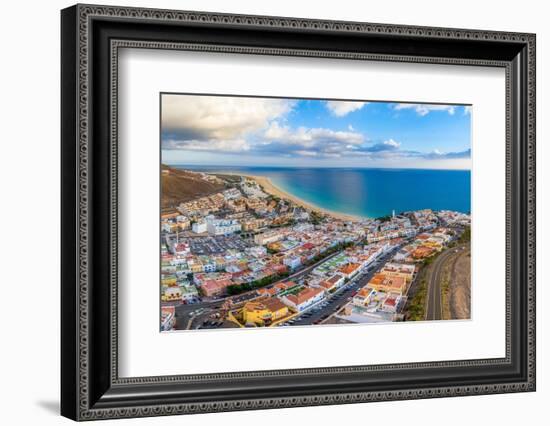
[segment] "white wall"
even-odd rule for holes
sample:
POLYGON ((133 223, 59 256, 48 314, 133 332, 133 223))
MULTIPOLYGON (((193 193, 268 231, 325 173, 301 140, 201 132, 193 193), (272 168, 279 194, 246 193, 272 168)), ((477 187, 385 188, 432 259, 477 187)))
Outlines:
MULTIPOLYGON (((59 371, 59 57, 59 10, 72 2, 56 0, 44 1, 13 1, 3 3, 1 33, 2 53, 0 104, 2 121, 0 127, 0 180, 2 200, 0 211, 0 321, 2 344, 0 367, 1 418, 3 424, 67 424, 68 420, 58 417, 59 371), (31 262, 24 254, 30 242, 40 243, 42 256, 31 262), (32 285, 34 295, 23 297, 19 291, 24 285, 27 295, 32 285), (28 224, 32 229, 32 234, 25 229, 28 224)), ((549 167, 544 163, 550 160, 548 144, 549 126, 544 118, 550 115, 548 86, 550 30, 543 1, 478 1, 464 0, 460 2, 424 1, 360 2, 356 0, 320 1, 273 0, 269 1, 237 0, 205 0, 113 1, 104 0, 104 4, 124 4, 136 6, 393 23, 532 32, 537 32, 538 100, 538 262, 541 266, 550 256, 548 244, 549 228, 543 219, 550 217, 548 195, 544 196, 544 188, 550 187, 549 167)), ((490 419, 492 424, 506 425, 523 424, 527 419, 543 425, 544 408, 550 399, 550 370, 547 366, 550 319, 546 305, 550 293, 546 285, 550 278, 548 268, 538 268, 538 389, 536 393, 352 405, 204 415, 198 416, 131 420, 132 424, 179 424, 196 425, 254 423, 265 425, 294 424, 303 421, 314 421, 320 425, 333 425, 343 419, 385 424, 390 417, 393 424, 456 425, 477 424, 480 419, 490 419)))

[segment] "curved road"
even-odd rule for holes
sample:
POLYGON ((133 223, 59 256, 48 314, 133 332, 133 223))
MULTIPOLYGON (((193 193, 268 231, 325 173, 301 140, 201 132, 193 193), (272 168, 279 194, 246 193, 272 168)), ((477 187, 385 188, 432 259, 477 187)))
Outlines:
POLYGON ((456 250, 462 250, 462 245, 455 247, 447 250, 440 254, 434 262, 432 266, 432 269, 427 291, 427 297, 426 320, 442 320, 442 291, 441 286, 444 263, 453 255, 456 254, 456 250))

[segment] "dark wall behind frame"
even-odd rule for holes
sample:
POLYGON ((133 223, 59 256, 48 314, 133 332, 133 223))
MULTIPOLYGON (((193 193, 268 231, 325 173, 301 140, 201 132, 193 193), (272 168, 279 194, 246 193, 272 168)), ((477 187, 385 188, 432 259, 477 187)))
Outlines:
POLYGON ((122 417, 338 403, 534 390, 534 64, 534 35, 322 21, 92 6, 75 6, 62 12, 62 361, 62 414, 73 419, 122 417), (116 178, 112 177, 110 134, 111 106, 111 80, 110 45, 113 40, 213 44, 222 45, 417 56, 435 62, 460 58, 457 62, 467 65, 478 59, 508 63, 512 90, 509 104, 512 158, 508 175, 511 182, 512 228, 509 235, 514 256, 510 264, 512 283, 512 320, 510 360, 474 367, 465 363, 452 367, 421 364, 406 368, 378 369, 367 372, 348 370, 311 373, 305 369, 299 377, 278 372, 239 377, 239 387, 231 375, 220 375, 202 381, 200 377, 181 378, 175 377, 122 380, 113 375, 111 351, 115 350, 110 320, 111 286, 111 246, 116 240, 110 217, 112 191, 116 188, 116 178))

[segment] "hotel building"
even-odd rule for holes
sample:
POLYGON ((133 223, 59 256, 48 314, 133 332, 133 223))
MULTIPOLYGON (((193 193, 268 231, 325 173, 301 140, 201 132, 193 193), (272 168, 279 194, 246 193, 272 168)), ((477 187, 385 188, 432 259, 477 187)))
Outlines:
POLYGON ((241 231, 241 227, 240 223, 236 220, 216 219, 212 216, 209 216, 206 218, 207 232, 211 235, 217 236, 222 235, 229 235, 241 231))

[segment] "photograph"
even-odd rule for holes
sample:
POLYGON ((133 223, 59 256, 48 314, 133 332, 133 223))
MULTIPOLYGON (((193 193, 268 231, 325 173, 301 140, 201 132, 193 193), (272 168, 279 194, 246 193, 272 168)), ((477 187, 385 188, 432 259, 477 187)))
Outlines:
MULTIPOLYGON (((9 185, 22 199, 9 205, 24 206, 29 193, 38 198, 30 208, 4 209, 15 218, 5 221, 20 247, 9 247, 16 260, 34 266, 34 258, 59 275, 60 292, 37 286, 48 294, 24 312, 39 312, 42 304, 53 319, 46 332, 29 341, 29 354, 44 341, 60 342, 29 376, 42 378, 26 383, 13 365, 16 400, 13 416, 20 419, 32 388, 40 407, 77 421, 162 417, 189 415, 188 421, 250 416, 276 424, 293 407, 299 415, 294 423, 312 419, 313 407, 324 406, 326 425, 351 416, 387 423, 389 405, 402 404, 394 423, 446 418, 451 411, 459 424, 471 423, 492 404, 502 423, 521 423, 548 395, 540 392, 541 363, 535 337, 547 320, 537 321, 537 241, 546 241, 536 220, 545 177, 537 187, 537 127, 537 77, 546 73, 537 48, 550 38, 541 14, 526 6, 495 14, 493 5, 473 15, 468 7, 447 12, 434 7, 408 7, 402 0, 402 8, 381 4, 326 9, 301 5, 253 8, 186 4, 186 10, 132 5, 65 4, 53 26, 43 10, 34 25, 52 40, 52 53, 41 44, 34 55, 16 55, 17 61, 60 56, 49 72, 57 84, 39 84, 33 99, 59 101, 60 107, 33 116, 33 127, 59 133, 60 150, 40 138, 23 156, 18 142, 4 145, 14 148, 9 183, 32 169, 29 190, 17 183, 9 185), (45 222, 34 206, 56 206, 44 210, 56 235, 22 237, 24 223, 45 222), (59 241, 58 260, 37 254, 29 264, 28 243, 59 241), (524 401, 526 411, 502 401, 524 401), (52 196, 38 186, 46 184, 59 194, 52 196), (433 416, 424 416, 427 404, 434 407, 433 416)), ((19 89, 35 80, 24 77, 25 84, 13 84, 15 111, 21 122, 7 141, 19 141, 29 121, 28 97, 19 89)), ((21 318, 21 303, 7 303, 16 309, 11 318, 21 318)), ((17 284, 26 266, 13 268, 17 284)), ((20 289, 5 300, 20 301, 20 289)), ((9 327, 22 342, 20 328, 9 327)))
POLYGON ((9 319, 32 313, 44 325, 34 339, 21 339, 21 327, 6 327, 22 350, 8 352, 9 423, 56 424, 66 420, 83 421, 150 418, 149 422, 188 422, 280 424, 282 414, 289 424, 314 421, 329 425, 350 417, 388 424, 389 406, 394 424, 419 419, 427 426, 452 418, 459 425, 475 423, 480 413, 495 412, 498 424, 518 424, 543 413, 549 394, 543 342, 537 346, 537 335, 547 336, 548 314, 535 299, 545 300, 544 265, 548 228, 543 194, 550 168, 541 167, 549 144, 536 144, 549 102, 540 102, 540 76, 545 74, 550 31, 541 8, 528 3, 494 13, 497 3, 452 9, 426 5, 344 2, 311 5, 304 2, 230 2, 189 0, 182 11, 164 1, 121 6, 93 4, 37 4, 34 18, 26 11, 6 15, 29 18, 33 31, 22 32, 12 19, 16 67, 5 67, 14 118, 8 121, 6 189, 19 195, 5 210, 9 244, 5 283, 21 283, 21 271, 41 271, 37 294, 21 305, 21 286, 5 285, 9 319), (54 106, 30 117, 29 99, 45 101, 54 106), (37 128, 42 137, 21 139, 22 130, 37 128), (34 242, 48 242, 48 250, 30 254, 34 242), (42 76, 33 80, 19 69, 37 69, 42 76), (30 360, 41 347, 50 348, 37 363, 30 360), (38 220, 45 225, 40 236, 29 226, 38 220), (58 291, 42 283, 49 272, 58 291))
POLYGON ((160 142, 161 155, 160 178, 160 331, 388 323, 392 322, 470 320, 471 261, 470 256, 471 186, 471 105, 376 101, 309 99, 168 93, 161 93, 160 142))

